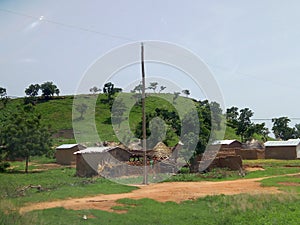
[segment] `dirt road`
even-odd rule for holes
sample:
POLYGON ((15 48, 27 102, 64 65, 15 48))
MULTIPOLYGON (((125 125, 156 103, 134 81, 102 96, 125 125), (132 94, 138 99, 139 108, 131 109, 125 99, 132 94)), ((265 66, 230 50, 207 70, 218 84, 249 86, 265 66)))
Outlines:
POLYGON ((58 207, 63 207, 67 209, 81 210, 82 209, 98 209, 112 212, 111 206, 121 205, 116 202, 118 199, 127 198, 135 199, 148 198, 161 202, 171 201, 178 202, 182 202, 180 201, 195 199, 209 195, 217 195, 221 194, 230 195, 244 193, 254 194, 271 193, 279 193, 280 191, 274 187, 262 187, 258 181, 266 178, 256 178, 254 179, 243 179, 231 181, 213 182, 171 182, 152 184, 145 186, 137 186, 140 188, 129 193, 115 194, 103 195, 103 194, 91 197, 61 200, 57 201, 36 203, 25 206, 20 209, 20 213, 25 213, 34 210, 39 210, 58 207))

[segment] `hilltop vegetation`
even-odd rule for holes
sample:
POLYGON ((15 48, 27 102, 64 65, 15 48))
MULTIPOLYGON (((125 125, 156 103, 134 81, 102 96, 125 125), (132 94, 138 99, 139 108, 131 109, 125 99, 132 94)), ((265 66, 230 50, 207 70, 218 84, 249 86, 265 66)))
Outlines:
MULTIPOLYGON (((73 96, 59 96, 47 101, 39 101, 35 106, 37 112, 39 112, 42 116, 41 120, 43 124, 50 127, 52 133, 57 133, 62 130, 73 130, 72 119, 73 96)), ((111 118, 110 105, 106 104, 105 102, 107 98, 106 94, 98 94, 95 111, 96 111, 95 121, 97 126, 97 131, 102 141, 118 141, 118 139, 115 135, 115 133, 111 124, 111 118)), ((174 105, 166 103, 166 100, 152 96, 147 97, 146 105, 147 113, 154 112, 158 108, 164 109, 170 111, 174 111, 174 105)), ((140 105, 135 105, 130 112, 129 123, 132 130, 133 130, 140 124, 142 115, 140 105)), ((11 99, 7 104, 5 109, 1 110, 0 116, 3 116, 7 112, 12 112, 17 110, 17 106, 24 103, 24 98, 19 98, 17 99, 11 99)), ((234 129, 228 126, 226 128, 225 139, 236 139, 240 140, 240 137, 236 135, 234 129)), ((60 137, 56 137, 53 142, 57 145, 61 143, 68 143, 75 142, 75 139, 60 137)), ((185 110, 186 98, 179 96, 177 100, 177 105, 181 105, 180 109, 185 110)), ((95 95, 84 95, 86 105, 89 105, 93 101, 95 95)), ((174 98, 172 94, 159 94, 164 96, 170 99, 174 98)), ((74 119, 79 118, 80 114, 75 109, 74 115, 74 119)), ((91 117, 94 115, 84 114, 85 119, 91 117)))

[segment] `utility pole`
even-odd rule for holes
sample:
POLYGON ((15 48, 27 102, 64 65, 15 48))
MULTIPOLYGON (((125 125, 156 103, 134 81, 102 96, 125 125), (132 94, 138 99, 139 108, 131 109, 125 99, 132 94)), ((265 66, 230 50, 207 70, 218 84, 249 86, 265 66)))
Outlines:
POLYGON ((144 46, 142 42, 141 45, 141 63, 142 81, 142 123, 143 141, 143 153, 144 151, 143 160, 144 164, 143 179, 143 184, 148 184, 147 164, 147 158, 146 151, 147 153, 146 140, 146 121, 145 102, 145 75, 144 56, 144 46))

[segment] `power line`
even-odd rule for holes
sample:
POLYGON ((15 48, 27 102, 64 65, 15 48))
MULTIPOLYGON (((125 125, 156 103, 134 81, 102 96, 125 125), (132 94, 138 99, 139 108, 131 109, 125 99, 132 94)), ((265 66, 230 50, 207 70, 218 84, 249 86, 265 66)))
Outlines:
POLYGON ((0 11, 11 14, 28 18, 38 20, 42 22, 45 22, 73 29, 96 34, 111 38, 129 41, 137 41, 131 38, 119 35, 117 35, 109 33, 102 32, 95 30, 87 28, 74 25, 68 24, 54 20, 46 19, 43 17, 34 16, 29 14, 26 14, 24 13, 11 10, 0 8, 0 11))

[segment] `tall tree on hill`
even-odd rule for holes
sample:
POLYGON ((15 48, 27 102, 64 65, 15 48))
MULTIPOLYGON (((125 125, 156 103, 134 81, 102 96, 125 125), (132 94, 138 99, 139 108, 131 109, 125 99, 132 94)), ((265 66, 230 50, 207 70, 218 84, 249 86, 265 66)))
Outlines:
POLYGON ((156 89, 158 85, 158 82, 151 82, 149 87, 148 88, 148 89, 152 89, 155 94, 156 90, 156 89))
POLYGON ((87 111, 88 107, 88 105, 84 103, 79 103, 81 104, 77 105, 75 109, 80 113, 80 115, 79 119, 82 120, 84 119, 83 114, 87 111))
POLYGON ((109 83, 105 83, 103 89, 103 94, 104 92, 107 96, 107 101, 110 106, 111 107, 112 107, 114 96, 117 93, 122 92, 122 88, 116 88, 112 82, 107 82, 109 83))
POLYGON ((160 93, 167 88, 166 87, 166 86, 160 86, 159 94, 160 93))
POLYGON ((30 97, 34 97, 38 96, 38 93, 40 89, 41 88, 39 84, 32 84, 27 88, 25 90, 25 94, 29 96, 30 97))
POLYGON ((0 87, 0 109, 5 107, 8 101, 7 93, 6 88, 0 87))
POLYGON ((180 93, 181 92, 174 92, 173 100, 173 104, 177 103, 176 102, 176 99, 179 97, 180 93))
POLYGON ((94 94, 98 94, 96 93, 101 92, 101 89, 95 86, 94 86, 88 90, 90 91, 90 92, 94 94))
POLYGON ((130 92, 135 93, 137 92, 140 93, 142 92, 142 88, 143 88, 142 84, 138 84, 140 85, 135 86, 133 90, 130 92))
POLYGON ((25 172, 28 173, 28 163, 31 156, 40 155, 44 154, 50 150, 52 144, 51 140, 51 136, 47 128, 41 124, 41 115, 36 112, 34 107, 31 104, 23 106, 19 106, 14 112, 12 112, 4 122, 4 125, 2 129, 1 137, 6 150, 7 148, 7 153, 10 158, 25 158, 26 164, 25 168, 25 172))
POLYGON ((42 84, 41 84, 40 88, 42 92, 42 96, 43 96, 47 99, 49 99, 55 95, 53 94, 59 95, 60 91, 55 84, 52 83, 54 82, 46 82, 42 84))
POLYGON ((29 97, 25 97, 24 100, 25 105, 30 103, 35 105, 36 103, 37 97, 40 89, 40 85, 38 84, 32 84, 27 88, 25 90, 25 94, 29 97))
POLYGON ((118 124, 118 128, 120 128, 121 123, 126 119, 123 115, 127 108, 123 100, 124 99, 119 98, 114 101, 114 102, 111 113, 112 121, 113 122, 117 124, 118 124))
POLYGON ((187 98, 190 94, 190 91, 187 89, 183 90, 182 89, 182 93, 186 95, 187 98))

